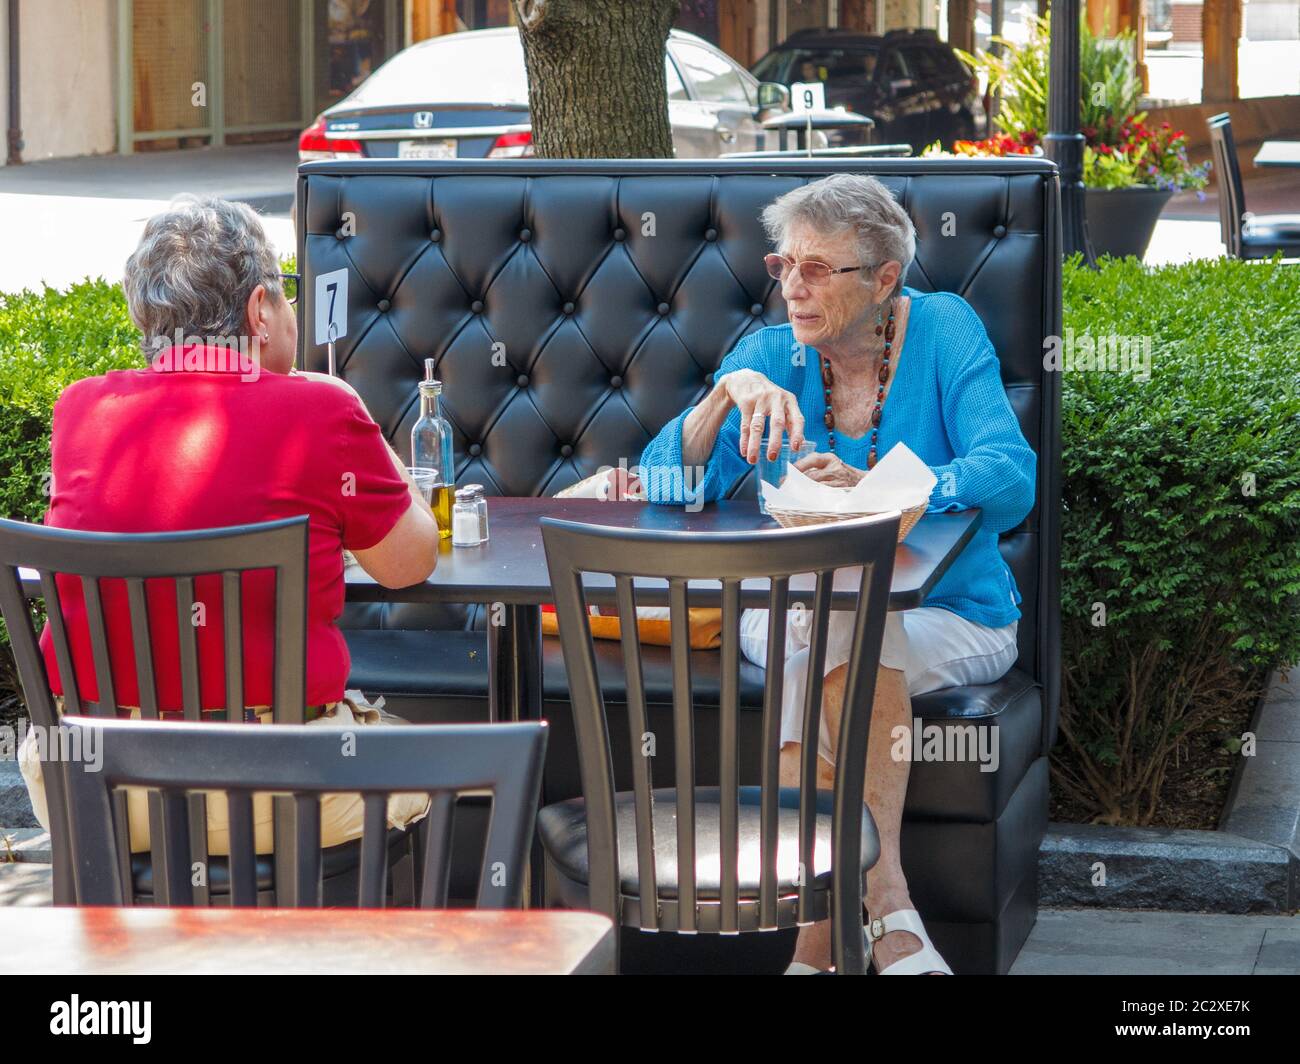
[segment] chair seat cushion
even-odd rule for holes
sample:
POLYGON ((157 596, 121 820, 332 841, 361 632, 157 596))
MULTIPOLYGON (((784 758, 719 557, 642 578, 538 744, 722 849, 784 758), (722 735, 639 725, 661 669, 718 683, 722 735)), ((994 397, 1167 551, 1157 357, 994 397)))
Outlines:
POLYGON ((1242 232, 1243 244, 1252 246, 1277 245, 1284 248, 1300 246, 1300 214, 1276 214, 1272 215, 1253 215, 1243 219, 1242 232))
MULTIPOLYGON (((577 798, 547 806, 538 814, 538 833, 550 859, 567 878, 586 885, 589 881, 585 800, 577 798)), ((698 900, 717 900, 720 896, 720 788, 696 788, 696 873, 698 900)), ((658 788, 653 793, 653 819, 655 839, 655 871, 660 897, 677 898, 678 884, 675 790, 658 788)), ((760 788, 742 786, 739 793, 739 850, 738 884, 741 897, 757 897, 760 878, 760 788)), ((798 789, 782 788, 779 800, 777 874, 780 894, 795 891, 798 867, 798 789)), ((628 897, 639 896, 634 793, 616 793, 616 815, 621 892, 628 897)), ((814 855, 814 886, 819 890, 828 889, 831 851, 832 793, 818 791, 814 855)), ((872 867, 879 856, 879 842, 874 822, 864 804, 861 827, 862 870, 872 867)))

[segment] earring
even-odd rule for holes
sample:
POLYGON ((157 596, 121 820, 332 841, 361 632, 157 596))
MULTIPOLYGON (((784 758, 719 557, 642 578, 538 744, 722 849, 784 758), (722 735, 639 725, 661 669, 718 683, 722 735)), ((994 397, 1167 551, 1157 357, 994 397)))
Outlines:
POLYGON ((883 323, 882 310, 880 304, 877 307, 877 318, 875 328, 875 334, 878 336, 882 335, 883 331, 883 323))

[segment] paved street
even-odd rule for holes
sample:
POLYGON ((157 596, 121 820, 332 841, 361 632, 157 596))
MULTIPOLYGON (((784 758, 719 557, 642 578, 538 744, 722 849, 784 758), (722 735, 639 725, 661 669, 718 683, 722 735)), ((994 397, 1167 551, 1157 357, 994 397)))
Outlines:
POLYGON ((174 152, 64 159, 0 168, 0 226, 6 250, 17 252, 0 256, 0 291, 8 292, 48 284, 60 288, 90 275, 118 280, 148 218, 181 192, 214 194, 245 201, 267 213, 267 230, 281 255, 292 253, 295 245, 289 214, 297 161, 296 143, 283 143, 174 152))
MULTIPOLYGON (((6 245, 22 252, 0 256, 0 292, 49 284, 61 287, 89 275, 118 280, 147 218, 180 192, 211 193, 245 201, 265 213, 268 230, 281 255, 291 253, 296 245, 289 215, 296 164, 296 146, 291 143, 71 159, 0 168, 0 231, 6 235, 6 245)), ((1216 201, 1212 192, 1203 203, 1192 193, 1179 194, 1170 203, 1157 227, 1146 261, 1154 265, 1222 255, 1216 201)), ((1300 212, 1300 171, 1248 171, 1244 174, 1248 207, 1257 213, 1300 212)))

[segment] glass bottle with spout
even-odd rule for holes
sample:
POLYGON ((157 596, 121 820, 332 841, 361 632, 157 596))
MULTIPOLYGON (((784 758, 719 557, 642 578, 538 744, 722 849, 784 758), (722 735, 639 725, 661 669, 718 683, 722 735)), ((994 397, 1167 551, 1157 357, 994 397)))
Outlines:
POLYGON ((440 413, 441 382, 433 378, 434 359, 425 359, 426 377, 419 384, 420 414, 411 431, 411 474, 430 505, 438 524, 440 538, 450 538, 452 531, 452 513, 455 473, 452 430, 450 424, 440 413))

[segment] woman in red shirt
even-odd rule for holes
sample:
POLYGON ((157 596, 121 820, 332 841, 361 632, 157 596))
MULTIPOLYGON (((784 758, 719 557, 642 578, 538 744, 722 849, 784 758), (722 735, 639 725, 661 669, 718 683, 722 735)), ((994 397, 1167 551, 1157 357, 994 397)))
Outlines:
MULTIPOLYGON (((149 367, 80 380, 65 390, 53 410, 52 497, 45 523, 58 527, 121 533, 163 532, 249 524, 307 514, 309 530, 306 690, 309 724, 344 728, 382 722, 381 714, 345 686, 351 662, 336 622, 344 603, 343 552, 346 548, 378 583, 397 588, 424 580, 436 566, 438 537, 433 514, 355 391, 337 378, 295 371, 298 322, 286 297, 275 253, 256 214, 244 204, 185 196, 148 222, 138 248, 127 262, 123 284, 133 321, 140 328, 149 367)), ((269 571, 246 574, 243 591, 245 707, 269 722, 274 654, 274 576, 269 571)), ((182 708, 175 597, 170 581, 150 581, 149 608, 159 707, 164 712, 182 708)), ((203 710, 226 720, 220 577, 198 578, 195 594, 214 623, 197 625, 203 710)), ((139 706, 129 614, 121 581, 104 581, 102 594, 118 708, 139 706)), ((99 698, 79 580, 59 586, 80 692, 92 704, 99 698)), ((329 846, 361 835, 360 796, 340 794, 322 801, 322 843, 329 846)), ((27 747, 21 760, 38 819, 47 824, 39 758, 27 747)), ((423 815, 427 802, 416 796, 395 796, 389 807, 389 823, 401 826, 423 815)), ((209 801, 209 852, 226 853, 224 798, 209 801)), ((148 818, 142 794, 131 800, 132 849, 148 849, 148 818)), ((271 850, 270 798, 255 805, 258 850, 271 850)), ((63 691, 47 631, 42 640, 53 690, 63 691)))

